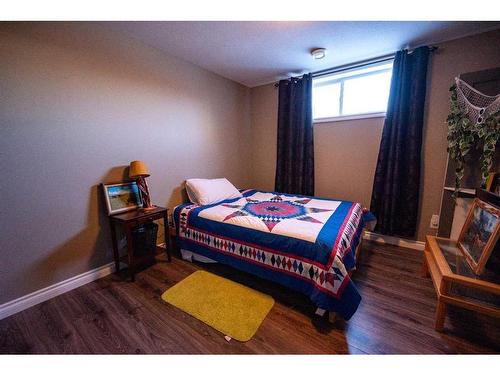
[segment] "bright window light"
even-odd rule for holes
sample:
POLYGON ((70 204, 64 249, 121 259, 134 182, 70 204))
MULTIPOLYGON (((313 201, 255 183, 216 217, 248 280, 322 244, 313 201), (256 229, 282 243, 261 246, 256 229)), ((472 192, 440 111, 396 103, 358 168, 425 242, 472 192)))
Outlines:
POLYGON ((332 83, 334 84, 320 86, 313 88, 313 110, 314 118, 322 118, 331 117, 340 114, 340 101, 341 83, 332 83))
POLYGON ((314 120, 340 119, 345 117, 358 116, 378 115, 385 114, 389 95, 392 72, 392 60, 390 63, 376 64, 365 67, 344 72, 316 78, 313 79, 313 116, 314 120))

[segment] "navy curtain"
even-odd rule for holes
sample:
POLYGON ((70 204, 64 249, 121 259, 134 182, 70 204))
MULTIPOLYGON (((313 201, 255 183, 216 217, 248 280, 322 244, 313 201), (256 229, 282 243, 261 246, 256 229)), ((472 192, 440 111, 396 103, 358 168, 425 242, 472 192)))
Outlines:
POLYGON ((387 112, 383 130, 374 181, 370 209, 377 217, 377 224, 375 231, 382 234, 406 237, 414 237, 416 232, 419 201, 422 135, 427 69, 430 50, 427 46, 418 48, 412 53, 405 51, 398 51, 395 57, 387 112))
POLYGON ((312 74, 307 74, 300 78, 294 78, 287 80, 280 80, 279 85, 278 122, 277 161, 275 184, 275 191, 284 193, 310 195, 314 195, 314 155, 312 113, 312 74))

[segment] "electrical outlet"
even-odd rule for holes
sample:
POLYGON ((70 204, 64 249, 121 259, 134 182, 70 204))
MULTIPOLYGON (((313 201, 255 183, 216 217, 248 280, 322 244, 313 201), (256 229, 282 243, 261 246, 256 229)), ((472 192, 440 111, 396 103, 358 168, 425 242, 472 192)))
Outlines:
POLYGON ((439 215, 433 214, 435 215, 432 215, 430 223, 430 228, 437 229, 439 225, 439 215))

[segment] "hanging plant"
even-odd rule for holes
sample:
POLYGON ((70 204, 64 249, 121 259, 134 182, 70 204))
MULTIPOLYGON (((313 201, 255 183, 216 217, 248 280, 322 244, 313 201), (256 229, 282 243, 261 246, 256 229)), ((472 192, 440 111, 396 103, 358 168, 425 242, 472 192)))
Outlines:
POLYGON ((457 90, 457 83, 450 88, 451 95, 450 106, 450 113, 447 118, 448 130, 448 151, 451 158, 456 162, 457 166, 455 172, 455 190, 452 197, 456 200, 464 174, 464 170, 465 158, 473 146, 480 147, 482 142, 481 170, 482 176, 482 183, 484 184, 491 168, 497 142, 500 138, 499 119, 500 115, 499 111, 492 113, 485 112, 485 108, 480 108, 475 117, 475 122, 471 121, 471 117, 470 110, 466 108, 460 103, 457 90), (487 118, 482 118, 483 114, 488 114, 487 118))

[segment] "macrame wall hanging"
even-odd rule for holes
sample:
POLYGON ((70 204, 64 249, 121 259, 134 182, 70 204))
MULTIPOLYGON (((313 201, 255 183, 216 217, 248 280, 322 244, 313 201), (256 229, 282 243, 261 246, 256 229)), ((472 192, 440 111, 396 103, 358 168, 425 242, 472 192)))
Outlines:
POLYGON ((452 197, 456 198, 458 194, 464 174, 464 161, 467 154, 473 146, 482 147, 481 165, 482 183, 484 183, 489 174, 495 152, 496 143, 500 138, 500 129, 499 125, 500 111, 500 94, 495 96, 488 96, 478 91, 459 78, 455 78, 455 84, 450 88, 451 96, 451 112, 447 118, 448 128, 448 151, 451 157, 457 164, 455 182, 455 191, 452 197))

